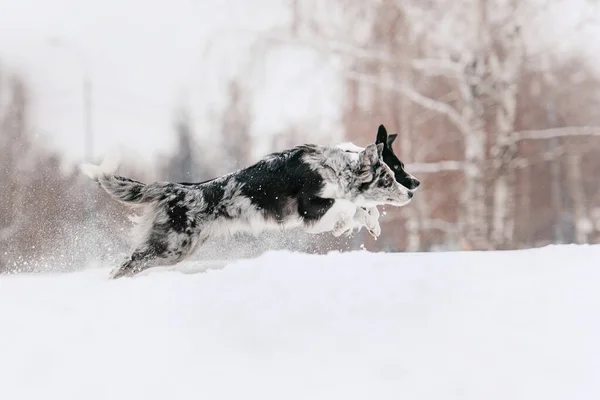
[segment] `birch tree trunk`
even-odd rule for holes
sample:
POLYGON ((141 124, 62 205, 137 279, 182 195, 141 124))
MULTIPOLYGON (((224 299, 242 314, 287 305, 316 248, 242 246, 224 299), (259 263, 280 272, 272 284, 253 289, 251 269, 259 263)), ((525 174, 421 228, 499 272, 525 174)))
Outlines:
POLYGON ((469 248, 476 250, 483 250, 489 248, 485 194, 485 181, 484 172, 486 160, 486 139, 485 109, 482 103, 484 92, 483 84, 487 70, 486 52, 489 47, 490 39, 488 27, 487 0, 477 0, 472 8, 477 24, 473 32, 476 37, 478 44, 472 54, 472 62, 465 67, 460 89, 464 103, 461 113, 469 129, 463 130, 465 158, 466 165, 464 178, 465 182, 465 188, 462 198, 463 211, 464 215, 460 227, 469 248))
MULTIPOLYGON (((418 210, 425 200, 424 198, 420 198, 418 202, 413 202, 410 207, 403 208, 406 218, 407 244, 406 250, 410 252, 420 251, 421 245, 421 241, 420 237, 421 229, 420 210, 418 210)), ((411 127, 409 113, 409 106, 408 101, 405 96, 400 96, 399 106, 400 116, 400 130, 399 134, 400 148, 400 159, 407 163, 413 160, 413 152, 411 136, 411 127)))
POLYGON ((485 186, 483 170, 485 159, 485 136, 481 130, 475 130, 465 137, 465 157, 466 161, 465 172, 465 188, 462 195, 463 215, 461 227, 470 248, 481 250, 488 248, 486 220, 485 197, 485 186))
MULTIPOLYGON (((514 239, 514 220, 516 209, 516 172, 513 161, 517 153, 517 145, 513 136, 516 114, 517 80, 518 65, 512 65, 505 69, 515 70, 509 76, 510 81, 503 84, 505 88, 499 95, 500 101, 498 105, 496 119, 496 142, 492 151, 495 179, 494 184, 493 219, 493 227, 491 237, 494 248, 505 248, 511 245, 514 239)), ((509 62, 517 62, 516 59, 509 62)))
POLYGON ((476 250, 483 250, 489 248, 486 219, 485 188, 484 171, 486 160, 486 138, 484 109, 481 100, 481 84, 485 70, 485 60, 481 53, 470 66, 466 69, 465 74, 462 95, 465 103, 462 109, 462 114, 468 128, 462 132, 464 138, 465 166, 464 176, 465 186, 462 197, 463 214, 459 225, 469 248, 476 250))
POLYGON ((584 188, 582 178, 580 153, 577 151, 568 151, 567 162, 567 171, 568 177, 567 181, 572 200, 573 217, 575 232, 575 243, 580 244, 587 243, 589 234, 591 233, 592 229, 591 223, 587 215, 585 200, 584 188))

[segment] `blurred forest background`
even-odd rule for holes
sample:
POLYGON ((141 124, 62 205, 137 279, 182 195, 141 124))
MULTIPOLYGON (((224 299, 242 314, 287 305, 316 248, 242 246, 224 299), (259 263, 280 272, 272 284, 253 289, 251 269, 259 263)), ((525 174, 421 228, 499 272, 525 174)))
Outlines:
MULTIPOLYGON (((248 65, 259 65, 273 53, 289 47, 306 49, 335 67, 342 90, 338 124, 344 137, 321 131, 314 123, 294 124, 274 135, 266 150, 275 151, 308 141, 330 145, 346 139, 362 147, 373 140, 379 123, 400 135, 394 145, 396 153, 423 183, 410 204, 400 209, 386 207, 381 218, 382 234, 377 242, 363 232, 350 239, 335 239, 328 235, 312 236, 290 232, 216 242, 196 258, 242 257, 280 248, 316 252, 365 248, 371 251, 421 251, 519 249, 557 243, 600 243, 600 71, 588 53, 558 47, 543 38, 554 24, 548 1, 486 0, 287 0, 291 23, 253 36, 248 65)), ((66 169, 59 153, 40 140, 31 120, 31 87, 18 70, 0 69, 0 272, 75 268, 86 263, 118 263, 127 248, 128 209, 109 198, 73 166, 66 169)), ((210 140, 200 139, 194 111, 174 104, 172 134, 178 144, 171 155, 155 160, 152 171, 136 164, 135 157, 127 158, 118 172, 142 180, 204 180, 250 164, 263 154, 255 145, 253 134, 252 76, 242 74, 221 84, 228 100, 216 117, 218 127, 208 133, 210 140)), ((597 23, 592 14, 583 14, 574 30, 597 23)))

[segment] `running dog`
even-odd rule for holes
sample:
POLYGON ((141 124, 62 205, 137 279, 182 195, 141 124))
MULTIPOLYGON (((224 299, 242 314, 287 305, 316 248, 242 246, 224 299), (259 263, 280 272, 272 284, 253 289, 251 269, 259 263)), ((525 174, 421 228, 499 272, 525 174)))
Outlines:
POLYGON ((369 228, 365 215, 357 211, 357 206, 368 208, 386 204, 402 207, 411 200, 412 192, 396 181, 394 173, 382 160, 385 149, 385 143, 373 144, 359 152, 351 153, 339 148, 314 145, 303 145, 267 156, 251 166, 209 181, 198 183, 157 182, 148 184, 113 174, 118 164, 115 160, 107 159, 100 165, 82 164, 82 171, 101 186, 113 198, 133 206, 143 206, 144 210, 136 225, 137 234, 132 254, 118 267, 112 271, 111 278, 132 276, 150 267, 161 265, 174 265, 187 257, 210 237, 245 231, 256 233, 266 229, 279 228, 301 228, 310 233, 332 232, 338 236, 358 221, 369 228))

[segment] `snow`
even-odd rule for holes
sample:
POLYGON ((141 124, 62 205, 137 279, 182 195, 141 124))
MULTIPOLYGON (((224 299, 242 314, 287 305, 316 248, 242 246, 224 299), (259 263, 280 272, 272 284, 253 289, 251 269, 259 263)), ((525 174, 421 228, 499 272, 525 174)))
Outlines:
POLYGON ((274 252, 201 273, 192 269, 156 269, 134 279, 107 280, 108 268, 91 268, 72 273, 46 273, 0 276, 0 399, 231 399, 248 398, 277 399, 600 399, 600 275, 598 246, 553 246, 540 249, 509 252, 394 254, 359 252, 323 255, 274 252))

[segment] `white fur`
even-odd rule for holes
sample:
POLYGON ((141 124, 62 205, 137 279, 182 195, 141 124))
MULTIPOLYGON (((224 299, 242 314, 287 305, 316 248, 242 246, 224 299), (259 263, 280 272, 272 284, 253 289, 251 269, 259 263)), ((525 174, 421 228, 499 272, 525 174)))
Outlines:
POLYGON ((306 232, 315 234, 318 233, 333 231, 340 222, 352 219, 356 211, 356 206, 357 205, 347 200, 337 199, 334 204, 320 220, 311 227, 307 228, 306 232))
POLYGON ((117 169, 120 163, 120 151, 114 150, 107 155, 104 159, 100 165, 96 165, 89 163, 83 163, 80 167, 83 173, 91 179, 96 180, 102 175, 106 175, 113 174, 117 169))
POLYGON ((335 147, 340 149, 346 151, 354 153, 359 153, 365 150, 363 148, 356 145, 351 142, 344 142, 335 146, 335 147))

